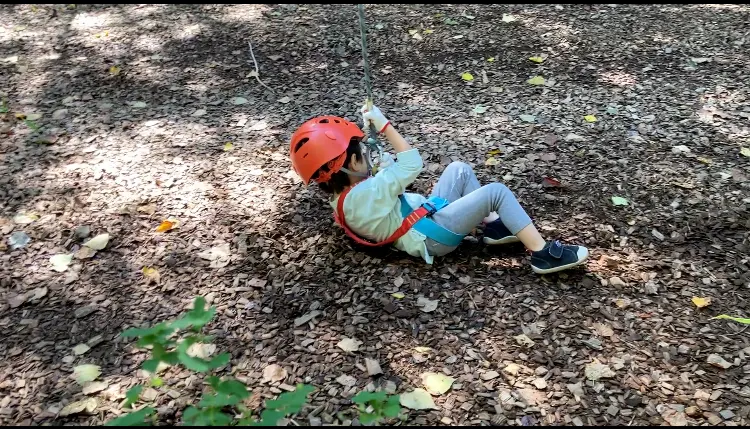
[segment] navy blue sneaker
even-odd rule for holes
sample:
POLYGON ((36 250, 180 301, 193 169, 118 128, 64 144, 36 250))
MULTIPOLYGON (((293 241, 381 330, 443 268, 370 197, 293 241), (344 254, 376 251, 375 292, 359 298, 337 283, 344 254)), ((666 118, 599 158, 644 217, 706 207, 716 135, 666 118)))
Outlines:
POLYGON ((494 221, 484 225, 483 230, 483 239, 484 243, 491 245, 507 244, 519 242, 519 239, 509 231, 507 227, 502 223, 500 219, 494 221))
POLYGON ((588 249, 582 246, 564 245, 557 241, 552 241, 547 243, 543 249, 539 251, 531 252, 531 267, 534 272, 540 274, 547 274, 556 272, 571 268, 580 265, 588 258, 589 254, 588 249))

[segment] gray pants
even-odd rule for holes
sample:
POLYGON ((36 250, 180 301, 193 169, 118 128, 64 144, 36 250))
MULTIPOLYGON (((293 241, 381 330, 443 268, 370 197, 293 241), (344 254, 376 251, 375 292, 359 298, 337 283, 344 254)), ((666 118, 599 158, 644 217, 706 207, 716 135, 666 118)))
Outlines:
MULTIPOLYGON (((515 234, 533 222, 508 188, 499 182, 481 186, 470 166, 462 162, 452 162, 444 171, 433 190, 432 195, 449 200, 450 204, 431 217, 435 222, 457 234, 467 235, 483 221, 491 212, 496 212, 505 226, 515 234)), ((429 238, 425 241, 429 254, 436 256, 442 256, 454 250, 458 246, 447 246, 436 242, 429 238)))

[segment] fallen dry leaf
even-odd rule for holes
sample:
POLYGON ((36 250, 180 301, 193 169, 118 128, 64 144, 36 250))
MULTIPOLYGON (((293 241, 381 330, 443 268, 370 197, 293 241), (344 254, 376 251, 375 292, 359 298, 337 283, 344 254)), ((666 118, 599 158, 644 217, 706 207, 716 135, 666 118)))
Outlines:
POLYGON ((438 306, 439 300, 431 300, 427 298, 419 296, 417 300, 416 304, 420 309, 422 311, 427 313, 436 310, 438 306))
POLYGON ((410 392, 399 395, 399 403, 404 407, 414 410, 437 409, 437 408, 431 395, 423 389, 418 388, 410 392))
POLYGON ((63 272, 67 270, 73 258, 73 255, 67 254, 58 254, 50 257, 50 261, 53 270, 59 272, 63 272))
POLYGON ((59 415, 63 417, 71 415, 83 413, 83 412, 90 413, 94 412, 98 406, 98 401, 94 398, 87 398, 82 400, 71 403, 67 405, 60 411, 59 415))
POLYGON ((95 250, 103 250, 107 245, 111 236, 107 233, 97 235, 84 243, 83 242, 83 246, 85 246, 95 250))
POLYGON ((422 383, 427 392, 434 395, 441 395, 447 392, 451 387, 455 380, 455 379, 440 373, 427 372, 422 374, 421 377, 422 383))
POLYGON ((160 282, 160 275, 157 269, 152 267, 143 267, 142 270, 147 285, 152 283, 159 284, 160 282))
POLYGON ((612 378, 615 374, 609 367, 609 366, 601 363, 595 358, 594 361, 590 363, 585 366, 585 374, 586 378, 592 381, 596 381, 602 378, 612 378))
POLYGON ((263 377, 264 381, 268 383, 273 382, 278 382, 282 381, 287 377, 288 373, 284 368, 277 364, 272 364, 263 369, 263 377))
POLYGON ((159 233, 161 233, 169 231, 177 227, 178 223, 178 221, 174 219, 169 219, 161 222, 161 224, 157 227, 155 231, 159 233))
POLYGON ((101 373, 100 367, 98 365, 88 364, 83 364, 73 368, 73 376, 78 384, 83 385, 88 382, 94 381, 101 373))
POLYGON ((722 357, 717 354, 710 354, 707 358, 707 363, 711 364, 712 365, 723 369, 727 369, 731 367, 732 365, 731 363, 727 361, 722 357))
POLYGON ((355 339, 344 337, 337 345, 338 347, 347 352, 351 352, 358 351, 361 344, 363 344, 362 341, 355 339))
POLYGON ((710 297, 706 298, 698 297, 692 297, 691 301, 694 303, 697 308, 703 308, 710 305, 711 303, 711 299, 710 297))

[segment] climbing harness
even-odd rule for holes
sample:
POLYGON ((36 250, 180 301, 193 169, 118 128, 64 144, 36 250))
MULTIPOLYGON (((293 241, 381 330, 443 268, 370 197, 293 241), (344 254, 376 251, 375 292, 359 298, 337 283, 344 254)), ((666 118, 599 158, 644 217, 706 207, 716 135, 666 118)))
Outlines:
POLYGON ((411 208, 403 195, 399 196, 401 204, 401 213, 403 220, 401 226, 390 236, 381 242, 373 242, 362 238, 355 234, 345 223, 344 210, 344 201, 352 187, 348 187, 341 193, 337 202, 337 208, 334 214, 335 220, 344 230, 347 235, 359 244, 370 247, 379 247, 393 243, 404 235, 412 228, 437 242, 450 247, 457 246, 463 240, 464 236, 453 232, 441 226, 428 217, 449 204, 447 200, 432 196, 415 210, 411 208))
MULTIPOLYGON (((334 214, 334 219, 356 243, 370 247, 377 247, 391 244, 407 233, 412 228, 437 242, 447 246, 457 246, 463 240, 464 236, 451 231, 434 222, 430 217, 450 203, 446 200, 438 197, 432 197, 415 209, 410 206, 403 194, 399 196, 403 220, 401 226, 389 237, 382 241, 376 243, 362 238, 357 235, 346 225, 344 215, 344 201, 352 187, 348 187, 340 194, 334 214)), ((358 8, 364 71, 364 80, 367 94, 366 105, 368 109, 372 108, 373 102, 372 88, 370 70, 367 52, 364 4, 359 4, 358 8)), ((372 166, 371 152, 377 148, 379 155, 379 161, 383 161, 383 149, 377 138, 378 133, 374 125, 370 124, 364 144, 366 152, 365 157, 368 169, 368 174, 352 172, 345 168, 339 169, 349 174, 367 177, 377 172, 372 166)))

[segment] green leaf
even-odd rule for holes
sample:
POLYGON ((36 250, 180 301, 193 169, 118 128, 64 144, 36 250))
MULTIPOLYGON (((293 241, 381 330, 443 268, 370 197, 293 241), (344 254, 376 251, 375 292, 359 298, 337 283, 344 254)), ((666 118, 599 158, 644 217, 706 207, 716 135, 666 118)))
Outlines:
POLYGON ((40 126, 33 121, 31 120, 26 119, 24 122, 28 127, 34 131, 38 131, 40 128, 40 126))
POLYGON ((209 376, 204 380, 215 390, 213 391, 218 391, 218 387, 221 381, 219 377, 215 376, 209 376))
POLYGON ((123 405, 123 408, 128 408, 132 406, 132 404, 136 403, 140 397, 140 395, 143 389, 143 385, 137 385, 129 389, 126 393, 126 399, 123 405))
POLYGON ((276 426, 278 423, 278 421, 285 417, 287 413, 278 410, 272 409, 265 409, 261 414, 261 420, 252 426, 276 426))
POLYGON ((194 425, 195 420, 201 412, 199 409, 193 406, 188 406, 183 412, 182 417, 184 422, 188 425, 194 425))
POLYGON ((188 369, 198 372, 206 372, 212 369, 218 368, 227 364, 231 357, 228 353, 224 353, 208 361, 197 357, 190 356, 187 352, 191 345, 197 342, 196 337, 188 337, 180 343, 177 350, 179 361, 188 369))
POLYGON ((250 393, 247 388, 244 384, 237 380, 230 379, 222 382, 218 385, 217 392, 236 397, 242 399, 244 399, 250 396, 250 393))
POLYGON ((391 395, 388 399, 385 406, 382 411, 383 415, 389 418, 393 418, 397 417, 401 410, 400 403, 400 399, 398 395, 391 395))
POLYGON ((616 196, 614 196, 611 198, 613 205, 618 206, 626 206, 629 204, 628 200, 622 197, 616 196))
POLYGON ((359 418, 360 422, 365 425, 368 425, 375 422, 379 419, 379 415, 374 413, 360 413, 359 418))
POLYGON ((146 426, 145 418, 151 415, 155 412, 155 409, 151 407, 146 407, 142 409, 119 417, 111 421, 107 422, 104 426, 146 426))
POLYGON ((239 397, 227 395, 223 393, 219 393, 214 395, 209 394, 204 396, 198 404, 199 407, 203 407, 207 408, 211 407, 222 408, 226 406, 233 406, 239 403, 241 400, 239 397))
POLYGON ((153 387, 160 387, 163 385, 163 381, 160 377, 156 376, 154 377, 152 377, 150 381, 150 385, 153 387))
POLYGON ((724 314, 711 318, 714 319, 722 319, 731 320, 739 323, 744 324, 750 325, 750 318, 743 318, 735 317, 724 314))
POLYGON ((386 400, 387 394, 383 391, 369 392, 365 391, 361 391, 351 399, 353 403, 360 404, 365 404, 372 401, 382 401, 386 400))
POLYGON ((219 355, 210 360, 208 364, 209 364, 210 369, 216 369, 221 367, 225 365, 230 361, 231 357, 232 356, 228 353, 223 353, 219 355))
POLYGON ((267 401, 266 408, 283 410, 288 414, 294 414, 300 411, 303 405, 306 403, 308 394, 314 391, 314 387, 308 385, 298 384, 295 391, 282 393, 276 400, 267 401))
POLYGON ((207 311, 205 308, 206 303, 205 298, 198 296, 194 302, 193 309, 181 318, 171 323, 170 326, 176 329, 185 329, 191 326, 197 328, 201 328, 213 318, 216 312, 216 307, 210 307, 207 311))
POLYGON ((151 373, 156 373, 160 360, 155 358, 151 358, 143 362, 141 366, 142 369, 151 373))

